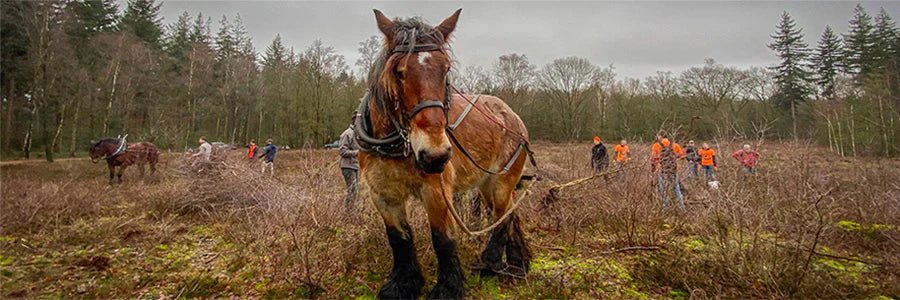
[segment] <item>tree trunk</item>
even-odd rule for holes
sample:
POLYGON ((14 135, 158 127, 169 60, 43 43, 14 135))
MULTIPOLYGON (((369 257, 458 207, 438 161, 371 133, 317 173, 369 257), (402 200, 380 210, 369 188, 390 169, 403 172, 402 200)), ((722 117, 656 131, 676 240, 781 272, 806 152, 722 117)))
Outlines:
POLYGON ((853 156, 857 156, 856 144, 855 133, 856 129, 855 127, 855 123, 854 118, 855 120, 854 111, 854 107, 851 103, 850 108, 850 122, 848 131, 849 131, 851 142, 851 148, 852 154, 853 156))
POLYGON ((13 125, 12 121, 15 104, 15 78, 10 78, 10 82, 8 84, 6 88, 6 103, 7 107, 5 119, 4 130, 3 135, 2 146, 6 148, 2 150, 10 149, 11 137, 13 133, 12 127, 13 125))
POLYGON ((836 152, 835 149, 833 129, 832 122, 830 118, 827 114, 822 114, 826 121, 827 127, 827 137, 829 145, 829 150, 832 152, 836 152))
POLYGON ((33 136, 34 130, 34 126, 37 121, 38 117, 38 108, 39 107, 35 106, 31 113, 32 114, 29 122, 23 142, 23 153, 25 158, 28 159, 30 158, 30 154, 32 147, 33 136))
POLYGON ((888 135, 888 129, 884 114, 885 114, 884 103, 884 96, 878 94, 879 115, 883 148, 882 151, 885 156, 890 156, 890 152, 891 146, 889 142, 888 135))
POLYGON ((793 133, 794 140, 796 143, 799 139, 798 134, 797 124, 796 111, 796 105, 794 101, 792 101, 791 104, 791 117, 792 121, 793 133))
POLYGON ((60 112, 57 113, 56 120, 56 128, 51 144, 51 149, 55 152, 60 153, 61 135, 63 130, 64 122, 65 111, 65 107, 63 107, 60 112))
POLYGON ((110 91, 107 98, 107 103, 105 111, 103 126, 102 135, 106 136, 109 130, 109 122, 112 108, 115 97, 117 82, 118 77, 120 68, 120 64, 117 59, 114 64, 114 69, 111 83, 110 87, 110 91))
POLYGON ((76 101, 74 102, 75 108, 72 121, 71 145, 70 149, 70 153, 71 157, 76 157, 76 148, 77 150, 76 143, 77 137, 78 121, 80 110, 80 102, 76 101))
POLYGON ((834 114, 834 116, 837 128, 837 132, 836 143, 840 154, 843 158, 845 155, 844 143, 843 134, 843 128, 842 123, 840 117, 836 111, 834 114))

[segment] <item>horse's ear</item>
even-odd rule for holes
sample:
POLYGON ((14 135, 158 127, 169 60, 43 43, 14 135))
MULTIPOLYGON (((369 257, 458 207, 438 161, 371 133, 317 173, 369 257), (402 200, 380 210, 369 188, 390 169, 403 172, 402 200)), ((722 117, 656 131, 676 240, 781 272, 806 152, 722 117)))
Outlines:
POLYGON ((445 43, 448 42, 451 34, 454 30, 456 26, 458 19, 462 9, 456 10, 452 15, 447 18, 439 25, 434 29, 439 31, 443 36, 445 43))
POLYGON ((393 32, 395 24, 387 17, 383 13, 377 9, 373 9, 375 16, 377 25, 379 29, 385 36, 387 42, 390 43, 393 39, 393 32))

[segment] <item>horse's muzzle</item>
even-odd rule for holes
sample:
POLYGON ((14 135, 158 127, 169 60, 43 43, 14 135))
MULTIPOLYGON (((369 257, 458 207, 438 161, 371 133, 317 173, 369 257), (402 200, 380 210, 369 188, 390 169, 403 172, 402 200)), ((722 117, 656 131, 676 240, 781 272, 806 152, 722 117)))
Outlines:
POLYGON ((446 153, 439 156, 432 156, 425 153, 425 151, 420 151, 417 156, 416 163, 416 167, 426 173, 432 174, 441 173, 443 172, 447 163, 450 159, 451 152, 447 151, 446 153))
POLYGON ((93 163, 95 164, 99 162, 99 159, 97 158, 91 158, 92 163, 93 163))

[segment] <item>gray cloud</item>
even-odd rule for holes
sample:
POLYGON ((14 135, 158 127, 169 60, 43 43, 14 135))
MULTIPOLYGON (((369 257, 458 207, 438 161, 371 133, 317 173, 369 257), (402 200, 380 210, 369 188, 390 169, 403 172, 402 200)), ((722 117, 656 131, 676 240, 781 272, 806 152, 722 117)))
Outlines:
MULTIPOLYGON (((286 45, 301 51, 317 38, 333 46, 346 57, 351 66, 356 59, 358 43, 371 35, 378 34, 371 8, 378 8, 391 17, 421 16, 433 23, 438 23, 457 8, 463 8, 453 44, 456 56, 462 63, 489 66, 498 56, 509 53, 523 53, 539 66, 561 57, 574 55, 585 57, 599 65, 614 65, 619 76, 644 77, 660 70, 680 71, 689 66, 702 64, 705 58, 713 58, 723 64, 741 67, 775 64, 775 57, 766 46, 783 10, 789 12, 804 30, 809 44, 813 47, 827 24, 844 33, 856 2, 294 2, 260 1, 171 1, 163 4, 161 13, 166 23, 173 22, 184 10, 193 15, 199 12, 212 17, 215 28, 223 14, 231 18, 240 13, 258 51, 262 52, 277 34, 281 34, 286 45)), ((867 2, 862 5, 874 16, 883 6, 893 18, 900 18, 900 2, 867 2)))

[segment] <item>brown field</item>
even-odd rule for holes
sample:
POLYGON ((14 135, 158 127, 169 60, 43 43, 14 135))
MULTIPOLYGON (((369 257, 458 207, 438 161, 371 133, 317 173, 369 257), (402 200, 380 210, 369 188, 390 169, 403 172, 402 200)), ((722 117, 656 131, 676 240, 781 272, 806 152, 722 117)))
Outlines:
MULTIPOLYGON (((687 211, 662 211, 651 175, 644 168, 648 145, 633 145, 635 169, 561 191, 556 202, 543 201, 549 186, 589 175, 588 146, 540 143, 535 146, 541 179, 519 208, 535 257, 526 279, 487 277, 466 273, 469 298, 592 298, 900 298, 900 160, 837 157, 826 150, 804 144, 763 144, 761 169, 755 178, 743 181, 729 155, 739 144, 720 144, 720 190, 710 191, 700 182, 685 179, 687 211)), ((196 297, 285 298, 372 298, 389 273, 391 259, 382 223, 371 204, 363 200, 364 212, 354 216, 343 215, 343 181, 336 166, 337 150, 297 150, 278 153, 275 179, 259 176, 257 166, 240 160, 241 150, 227 154, 226 164, 200 176, 189 173, 180 155, 165 155, 157 178, 142 182, 134 169, 127 172, 122 186, 108 186, 105 165, 95 165, 84 159, 46 163, 38 162, 2 164, 2 201, 0 205, 0 298, 192 298, 196 297)), ((421 204, 411 201, 409 205, 419 256, 427 280, 426 291, 434 284, 436 265, 421 204)), ((462 264, 474 264, 487 238, 465 236, 457 234, 462 264)), ((466 212, 469 227, 479 228, 488 223, 466 212)), ((468 200, 460 205, 463 211, 472 212, 468 200)))

